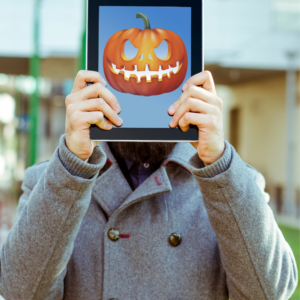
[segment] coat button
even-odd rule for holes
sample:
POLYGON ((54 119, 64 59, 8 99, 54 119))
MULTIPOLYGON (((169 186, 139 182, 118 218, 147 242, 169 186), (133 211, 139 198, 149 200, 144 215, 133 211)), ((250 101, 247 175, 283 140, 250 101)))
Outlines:
POLYGON ((174 246, 175 247, 179 245, 180 245, 182 239, 180 235, 177 233, 172 233, 169 237, 169 241, 170 245, 174 246))
POLYGON ((119 238, 119 231, 118 231, 114 229, 110 229, 108 232, 108 236, 111 241, 117 241, 119 238))

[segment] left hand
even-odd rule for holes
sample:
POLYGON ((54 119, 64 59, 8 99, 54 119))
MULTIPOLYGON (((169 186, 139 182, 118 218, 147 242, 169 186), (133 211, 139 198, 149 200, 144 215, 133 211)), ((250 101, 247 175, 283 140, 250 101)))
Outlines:
POLYGON ((211 73, 208 71, 204 71, 193 76, 187 80, 182 89, 183 93, 179 99, 168 109, 168 113, 173 117, 169 125, 172 128, 179 126, 184 133, 189 129, 190 124, 197 126, 199 131, 198 142, 193 142, 191 143, 197 150, 199 156, 206 166, 210 165, 217 161, 224 154, 225 147, 222 112, 223 101, 217 96, 213 79, 211 73), (203 88, 199 87, 201 84, 203 88))

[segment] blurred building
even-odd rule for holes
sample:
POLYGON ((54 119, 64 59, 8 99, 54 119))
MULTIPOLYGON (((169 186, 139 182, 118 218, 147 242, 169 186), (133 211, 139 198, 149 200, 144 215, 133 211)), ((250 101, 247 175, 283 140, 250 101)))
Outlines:
POLYGON ((41 61, 40 76, 38 83, 30 76, 30 60, 34 50, 34 0, 25 0, 13 2, 0 0, 0 149, 0 246, 14 221, 16 204, 21 192, 20 188, 25 170, 28 165, 29 133, 29 112, 31 96, 38 84, 40 100, 39 106, 37 162, 49 159, 57 146, 59 138, 64 132, 65 120, 64 98, 71 91, 74 78, 78 69, 78 57, 81 49, 84 20, 84 4, 82 0, 42 0, 40 8, 39 44, 41 61))
MULTIPOLYGON (((282 213, 286 212, 287 184, 293 187, 293 204, 299 203, 300 191, 300 79, 299 75, 300 63, 300 5, 298 0, 226 0, 205 0, 205 68, 211 71, 217 85, 218 94, 224 101, 224 115, 226 139, 230 141, 244 160, 259 170, 266 177, 267 189, 271 196, 271 205, 276 212, 282 213), (293 81, 293 74, 297 76, 295 85, 293 81), (292 159, 288 154, 294 152, 292 159), (290 140, 288 148, 286 139, 290 140), (288 168, 292 161, 293 166, 288 168), (289 176, 291 170, 293 176, 289 176)), ((4 237, 4 231, 12 225, 13 214, 20 192, 20 187, 27 163, 28 135, 28 117, 30 96, 34 90, 36 83, 30 76, 30 58, 33 53, 33 12, 34 0, 19 0, 12 2, 0 0, 0 171, 0 245, 4 237)), ((57 145, 59 137, 63 134, 65 117, 64 98, 71 90, 74 77, 78 69, 78 58, 81 46, 84 18, 84 0, 41 0, 40 39, 41 77, 38 82, 40 101, 38 126, 39 130, 38 161, 49 159, 57 145)))
POLYGON ((300 80, 299 72, 300 68, 300 2, 296 0, 239 1, 235 0, 225 1, 214 0, 205 2, 206 9, 205 28, 205 60, 206 68, 212 72, 218 87, 219 95, 224 99, 224 112, 226 137, 236 149, 242 158, 257 169, 265 176, 267 184, 267 190, 271 196, 271 205, 276 213, 287 213, 291 215, 300 217, 300 80))

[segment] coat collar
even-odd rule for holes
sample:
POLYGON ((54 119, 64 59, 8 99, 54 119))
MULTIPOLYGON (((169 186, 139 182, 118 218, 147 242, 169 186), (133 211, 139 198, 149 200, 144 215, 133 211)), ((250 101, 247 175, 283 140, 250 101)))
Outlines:
POLYGON ((188 162, 191 157, 197 152, 195 148, 188 142, 181 142, 176 144, 172 151, 168 156, 163 163, 163 165, 167 166, 171 163, 174 163, 180 166, 188 172, 191 173, 188 169, 188 162))
POLYGON ((166 168, 169 164, 174 163, 180 166, 189 173, 187 166, 188 161, 197 151, 188 143, 177 143, 172 151, 162 164, 162 166, 141 184, 137 189, 133 191, 127 181, 119 167, 119 166, 108 145, 106 142, 101 142, 100 145, 107 157, 107 170, 97 179, 93 189, 93 197, 100 205, 109 217, 110 217, 118 210, 127 206, 131 203, 144 198, 171 191, 172 189, 170 181, 167 174, 166 168))

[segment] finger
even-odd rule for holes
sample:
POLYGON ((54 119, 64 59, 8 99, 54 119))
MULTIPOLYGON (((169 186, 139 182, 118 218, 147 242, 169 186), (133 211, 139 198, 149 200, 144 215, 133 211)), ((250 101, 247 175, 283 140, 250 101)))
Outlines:
POLYGON ((100 74, 100 73, 93 71, 88 71, 82 70, 78 72, 76 77, 75 80, 73 88, 72 93, 74 93, 86 87, 86 85, 88 82, 95 83, 100 83, 106 86, 106 82, 105 81, 100 74))
POLYGON ((179 126, 182 131, 186 132, 189 128, 190 125, 195 125, 199 128, 204 127, 210 128, 214 126, 214 118, 210 115, 193 113, 191 112, 186 112, 179 121, 179 126))
POLYGON ((68 106, 67 110, 67 114, 71 115, 77 110, 85 112, 97 111, 101 111, 111 122, 117 126, 121 126, 123 123, 123 121, 115 111, 108 105, 104 99, 100 98, 95 98, 97 99, 92 99, 77 103, 72 104, 68 106))
POLYGON ((211 72, 207 71, 203 71, 193 76, 188 79, 183 87, 183 92, 188 85, 193 85, 200 86, 200 85, 206 90, 216 95, 215 85, 214 82, 211 72))
POLYGON ((104 119, 104 115, 102 112, 98 111, 95 111, 91 112, 79 112, 73 115, 76 115, 77 122, 77 126, 83 126, 84 129, 89 129, 92 124, 94 124, 96 125, 100 128, 105 130, 109 130, 112 129, 113 126, 111 122, 104 119))
POLYGON ((101 141, 95 141, 91 140, 91 142, 93 146, 93 151, 94 149, 100 142, 101 141))
POLYGON ((189 85, 181 95, 179 99, 169 108, 168 112, 171 116, 172 115, 176 112, 178 108, 188 97, 193 98, 199 99, 217 107, 222 108, 222 100, 214 94, 203 89, 203 88, 193 85, 189 85))
POLYGON ((66 104, 67 106, 72 103, 76 103, 87 100, 87 99, 100 98, 104 99, 110 106, 113 109, 118 113, 120 113, 121 109, 117 99, 114 95, 112 95, 114 94, 101 84, 97 83, 92 85, 91 85, 84 88, 80 90, 75 93, 68 95, 66 99, 66 104))
POLYGON ((169 125, 170 125, 171 128, 178 126, 179 121, 185 113, 189 112, 193 112, 205 114, 214 114, 214 115, 218 114, 218 108, 205 102, 204 101, 193 98, 187 98, 179 107, 173 117, 169 125))

